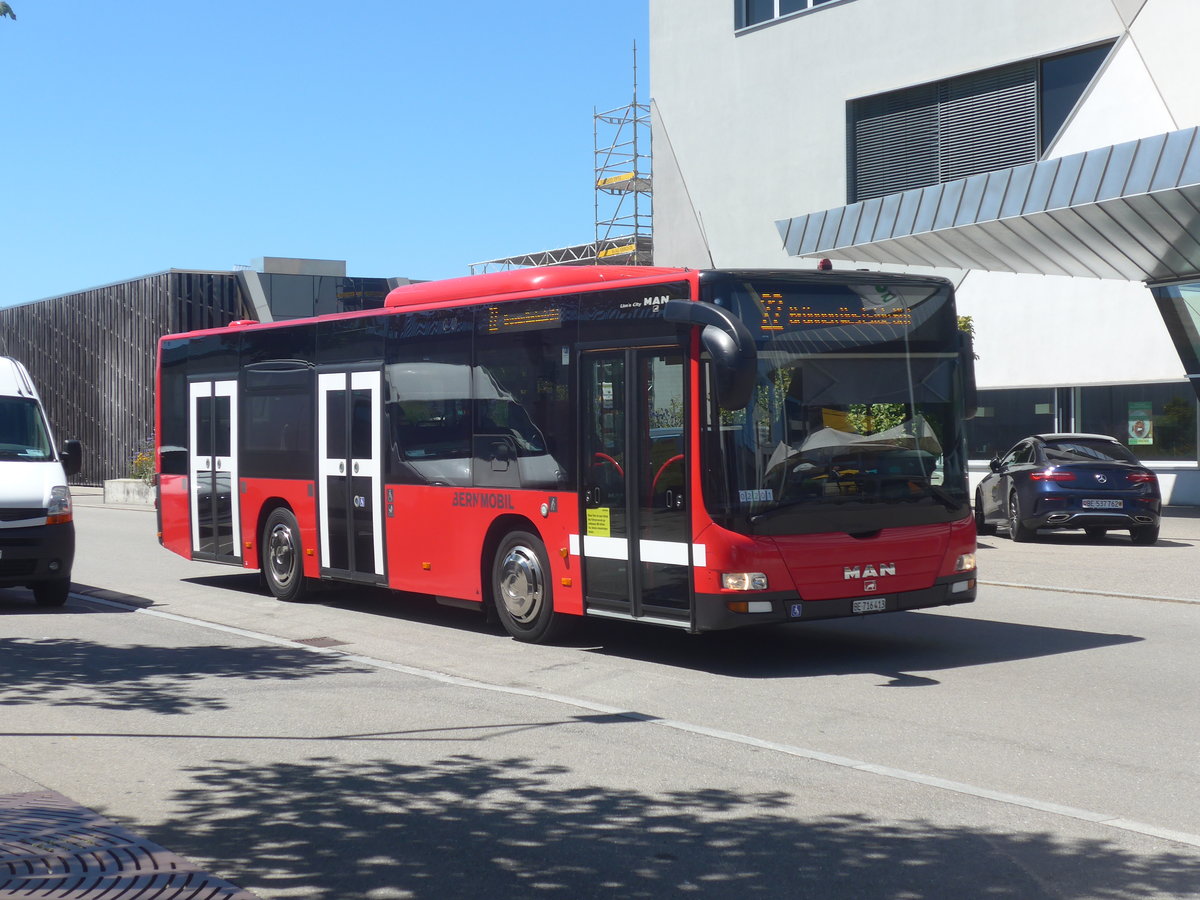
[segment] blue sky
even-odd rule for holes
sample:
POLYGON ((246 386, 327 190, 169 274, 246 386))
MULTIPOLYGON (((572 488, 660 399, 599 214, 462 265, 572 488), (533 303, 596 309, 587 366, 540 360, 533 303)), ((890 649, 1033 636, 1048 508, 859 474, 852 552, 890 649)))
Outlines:
POLYGON ((0 77, 4 81, 4 183, 0 197, 0 306, 25 302, 175 267, 226 270, 266 255, 345 259, 349 275, 437 278, 468 274, 470 262, 591 241, 594 233, 593 112, 621 107, 633 99, 633 44, 638 43, 639 100, 649 101, 648 0, 585 2, 452 0, 208 0, 200 4, 169 0, 9 0, 19 19, 0 19, 0 77))

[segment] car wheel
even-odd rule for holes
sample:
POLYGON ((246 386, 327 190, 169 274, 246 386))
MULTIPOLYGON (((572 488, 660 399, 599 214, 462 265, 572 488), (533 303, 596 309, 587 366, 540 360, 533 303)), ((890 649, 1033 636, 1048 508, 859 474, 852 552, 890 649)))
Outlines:
POLYGON ((1086 535, 1090 540, 1097 541, 1103 540, 1106 536, 1108 529, 1101 527, 1086 527, 1084 530, 1086 535))
POLYGON ((1036 529, 1028 528, 1022 524, 1022 515, 1017 494, 1014 490, 1010 495, 1008 509, 1009 513, 1008 520, 1010 538, 1015 542, 1032 542, 1036 536, 1036 529))
POLYGON ((64 605, 68 597, 70 589, 70 582, 67 578, 49 581, 44 581, 32 585, 32 590, 36 603, 40 606, 55 607, 64 605))
POLYGON ((1131 539, 1134 544, 1145 545, 1153 545, 1159 540, 1160 527, 1157 523, 1153 525, 1141 526, 1135 527, 1130 529, 1130 533, 1131 539))
POLYGON ((573 624, 566 615, 554 611, 551 572, 544 545, 539 538, 526 532, 514 531, 505 536, 498 547, 493 560, 491 584, 495 609, 505 630, 516 640, 533 643, 546 643, 561 639, 573 624))
POLYGON ((975 528, 977 535, 993 535, 996 531, 996 524, 986 522, 983 511, 982 496, 978 490, 975 495, 974 508, 974 514, 975 528))
POLYGON ((277 508, 271 512, 265 523, 260 543, 262 572, 268 589, 277 599, 287 602, 297 602, 305 598, 308 591, 308 584, 303 572, 303 554, 298 524, 292 512, 285 508, 277 508))

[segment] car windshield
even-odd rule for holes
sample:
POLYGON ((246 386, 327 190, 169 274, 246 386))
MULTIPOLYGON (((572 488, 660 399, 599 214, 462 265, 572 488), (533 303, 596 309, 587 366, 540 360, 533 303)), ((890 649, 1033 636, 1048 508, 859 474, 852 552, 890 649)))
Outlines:
POLYGON ((1123 445, 1115 441, 1091 438, 1074 438, 1046 441, 1045 446, 1046 460, 1051 464, 1063 464, 1081 462, 1107 462, 1138 463, 1137 458, 1123 445))
POLYGON ((53 449, 41 411, 35 400, 25 397, 0 397, 0 459, 37 462, 53 459, 53 449))

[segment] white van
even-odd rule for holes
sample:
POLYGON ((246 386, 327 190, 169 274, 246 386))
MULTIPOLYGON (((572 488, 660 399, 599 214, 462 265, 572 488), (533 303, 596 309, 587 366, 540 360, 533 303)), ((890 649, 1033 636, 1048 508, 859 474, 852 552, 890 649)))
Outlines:
POLYGON ((65 441, 61 451, 57 450, 41 401, 24 366, 12 358, 0 357, 0 587, 28 586, 40 606, 61 606, 68 597, 75 545, 72 504, 67 478, 80 470, 82 449, 78 441, 65 441))

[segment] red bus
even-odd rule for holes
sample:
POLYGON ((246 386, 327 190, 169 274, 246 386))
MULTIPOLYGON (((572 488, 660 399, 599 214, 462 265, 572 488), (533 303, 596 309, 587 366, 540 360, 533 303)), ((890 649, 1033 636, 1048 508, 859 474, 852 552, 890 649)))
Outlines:
POLYGON ((963 419, 974 406, 973 353, 957 322, 952 286, 943 279, 861 272, 721 271, 606 266, 533 268, 402 286, 390 292, 382 309, 271 323, 239 322, 224 328, 165 336, 159 344, 156 425, 160 541, 178 555, 262 570, 266 586, 279 600, 300 600, 318 580, 370 584, 488 610, 517 640, 554 641, 578 617, 607 617, 701 632, 753 624, 798 622, 969 602, 975 598, 975 536, 969 503, 963 419))

